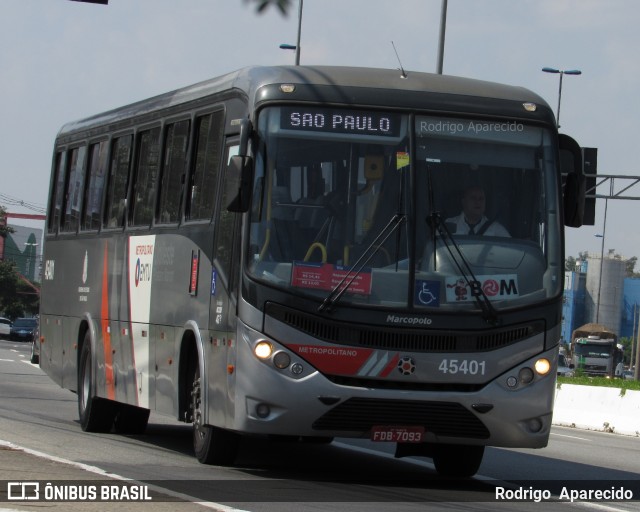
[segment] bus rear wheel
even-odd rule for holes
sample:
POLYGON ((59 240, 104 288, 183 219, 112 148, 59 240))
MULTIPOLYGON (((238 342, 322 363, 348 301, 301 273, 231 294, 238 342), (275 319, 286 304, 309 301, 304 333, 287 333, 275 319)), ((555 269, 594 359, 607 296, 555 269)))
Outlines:
POLYGON ((117 410, 115 403, 95 396, 93 372, 93 363, 89 331, 87 332, 82 346, 78 369, 78 408, 81 427, 83 431, 92 432, 109 432, 112 428, 117 410))
POLYGON ((191 394, 191 413, 193 425, 193 445, 196 458, 201 463, 206 464, 226 466, 233 464, 236 458, 239 444, 239 435, 235 433, 221 428, 203 424, 202 403, 201 397, 202 393, 202 386, 200 376, 199 368, 195 368, 191 394))
POLYGON ((484 453, 484 446, 466 445, 435 445, 432 457, 436 469, 439 474, 446 477, 465 478, 470 477, 477 473, 482 461, 484 453))

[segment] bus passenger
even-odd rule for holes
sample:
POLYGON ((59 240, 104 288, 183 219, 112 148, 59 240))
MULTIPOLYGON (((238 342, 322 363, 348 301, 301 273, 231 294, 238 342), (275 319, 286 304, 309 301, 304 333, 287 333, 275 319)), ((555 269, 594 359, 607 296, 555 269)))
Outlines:
POLYGON ((479 235, 511 237, 507 229, 494 219, 490 220, 485 216, 486 202, 486 196, 482 187, 478 185, 471 185, 464 189, 461 202, 462 204, 462 210, 459 215, 446 219, 446 222, 454 225, 455 229, 454 234, 463 235, 479 235))

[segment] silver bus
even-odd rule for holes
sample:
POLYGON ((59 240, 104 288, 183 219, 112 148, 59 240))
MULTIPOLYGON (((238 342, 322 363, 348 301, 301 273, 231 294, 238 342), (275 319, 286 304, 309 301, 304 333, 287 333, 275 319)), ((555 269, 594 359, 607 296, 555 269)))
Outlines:
POLYGON ((144 432, 151 410, 193 424, 194 453, 201 463, 232 464, 243 435, 281 435, 300 440, 330 441, 337 436, 396 443, 396 454, 430 456, 441 475, 468 476, 477 472, 486 446, 539 448, 547 445, 553 407, 563 291, 563 224, 580 226, 584 191, 580 149, 571 138, 558 134, 552 110, 541 98, 526 89, 455 77, 377 69, 297 66, 249 68, 62 126, 55 142, 46 230, 41 306, 41 367, 55 382, 77 394, 81 428, 86 431, 144 432))

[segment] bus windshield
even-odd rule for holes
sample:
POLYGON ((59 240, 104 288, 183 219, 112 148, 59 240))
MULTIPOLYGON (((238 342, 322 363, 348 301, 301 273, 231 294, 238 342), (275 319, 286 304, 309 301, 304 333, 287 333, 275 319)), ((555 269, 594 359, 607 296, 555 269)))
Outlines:
POLYGON ((412 309, 475 310, 486 304, 494 311, 521 306, 556 296, 561 292, 561 226, 556 192, 557 168, 551 130, 518 122, 440 117, 335 108, 267 107, 259 113, 256 167, 248 251, 248 273, 255 279, 291 292, 324 300, 338 290, 341 305, 352 304, 412 309))
POLYGON ((612 341, 610 345, 604 344, 576 343, 575 348, 575 354, 580 357, 596 358, 605 359, 610 358, 612 355, 614 346, 612 341))

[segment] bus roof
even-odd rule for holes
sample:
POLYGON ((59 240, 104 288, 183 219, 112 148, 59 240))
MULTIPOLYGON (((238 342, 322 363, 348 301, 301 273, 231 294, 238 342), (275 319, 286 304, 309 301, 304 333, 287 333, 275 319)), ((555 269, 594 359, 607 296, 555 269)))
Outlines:
MULTIPOLYGON (((223 92, 234 92, 247 98, 251 107, 261 101, 258 92, 261 88, 271 85, 289 84, 311 86, 318 96, 317 100, 322 101, 322 89, 335 91, 344 87, 376 94, 367 96, 376 98, 380 106, 386 105, 390 95, 379 94, 384 91, 415 93, 423 96, 436 94, 441 100, 447 97, 467 97, 534 103, 545 110, 550 110, 546 102, 539 96, 525 88, 460 77, 408 71, 404 79, 398 70, 369 68, 329 66, 275 66, 271 67, 247 67, 219 77, 211 79, 76 121, 65 124, 59 132, 59 137, 79 131, 120 122, 127 119, 143 116, 174 107, 184 106, 223 92)), ((354 101, 352 97, 346 98, 345 102, 354 101)), ((395 94, 402 99, 402 94, 395 94)))

